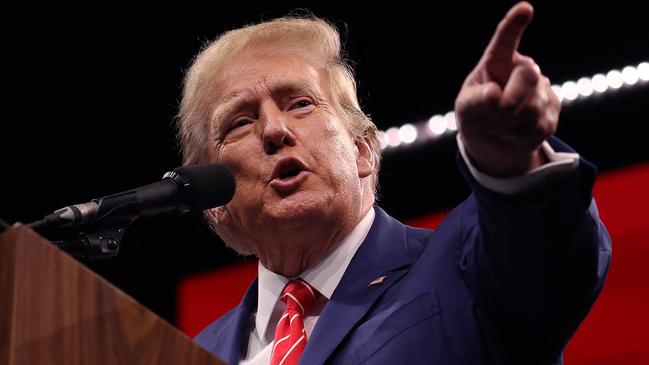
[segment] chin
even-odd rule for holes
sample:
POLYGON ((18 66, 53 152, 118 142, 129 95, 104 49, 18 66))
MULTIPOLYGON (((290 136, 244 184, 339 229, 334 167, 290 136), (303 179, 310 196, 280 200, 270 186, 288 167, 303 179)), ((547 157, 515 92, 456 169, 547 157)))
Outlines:
POLYGON ((273 220, 285 223, 291 222, 300 223, 309 223, 317 220, 328 214, 326 211, 332 207, 330 203, 332 199, 325 194, 314 194, 314 192, 305 191, 301 191, 279 199, 271 204, 266 206, 267 215, 273 220))

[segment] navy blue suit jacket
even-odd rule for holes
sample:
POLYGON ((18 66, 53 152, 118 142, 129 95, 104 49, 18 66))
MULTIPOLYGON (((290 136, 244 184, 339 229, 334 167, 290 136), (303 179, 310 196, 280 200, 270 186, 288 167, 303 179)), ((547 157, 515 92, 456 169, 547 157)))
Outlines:
MULTIPOLYGON (((610 239, 599 219, 591 193, 596 168, 582 159, 579 167, 570 178, 544 186, 542 190, 512 197, 503 196, 486 190, 475 182, 459 157, 460 169, 474 191, 466 201, 452 211, 435 231, 405 226, 377 207, 375 221, 318 320, 299 363, 306 364, 561 364, 563 348, 589 310, 601 288, 610 260, 610 239), (382 284, 373 286, 367 284, 381 276, 387 276, 382 284)), ((257 280, 247 291, 240 305, 206 328, 195 338, 196 342, 230 364, 238 363, 242 349, 246 349, 257 302, 257 280)), ((554 137, 550 142, 558 152, 570 149, 554 137)))

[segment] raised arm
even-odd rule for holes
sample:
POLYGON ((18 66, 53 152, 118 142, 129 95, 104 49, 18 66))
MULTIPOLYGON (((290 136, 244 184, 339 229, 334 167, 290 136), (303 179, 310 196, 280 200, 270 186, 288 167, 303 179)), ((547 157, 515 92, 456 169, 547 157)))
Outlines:
MULTIPOLYGON (((589 310, 603 284, 610 258, 610 239, 600 220, 591 193, 596 171, 594 166, 581 158, 573 171, 563 172, 524 191, 513 194, 496 193, 482 185, 469 170, 464 159, 459 158, 460 169, 471 186, 473 193, 464 206, 463 237, 465 245, 461 265, 467 284, 475 295, 476 310, 490 343, 499 348, 496 352, 506 354, 508 363, 555 364, 567 342, 589 310)), ((517 50, 522 33, 532 19, 532 7, 527 3, 519 3, 512 8, 500 23, 477 66, 468 76, 456 101, 456 110, 463 144, 468 154, 469 163, 485 174, 502 179, 513 178, 531 171, 548 161, 541 144, 547 140, 555 152, 575 152, 552 135, 557 127, 560 104, 549 83, 531 58, 521 55, 517 50)))

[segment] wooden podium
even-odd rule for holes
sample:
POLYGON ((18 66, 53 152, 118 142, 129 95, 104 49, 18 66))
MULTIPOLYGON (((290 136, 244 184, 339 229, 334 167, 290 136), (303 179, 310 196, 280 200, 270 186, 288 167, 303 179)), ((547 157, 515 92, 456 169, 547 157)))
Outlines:
POLYGON ((208 352, 196 345, 186 336, 127 295, 25 226, 17 224, 0 235, 0 364, 7 365, 60 364, 71 365, 82 364, 225 364, 208 352))

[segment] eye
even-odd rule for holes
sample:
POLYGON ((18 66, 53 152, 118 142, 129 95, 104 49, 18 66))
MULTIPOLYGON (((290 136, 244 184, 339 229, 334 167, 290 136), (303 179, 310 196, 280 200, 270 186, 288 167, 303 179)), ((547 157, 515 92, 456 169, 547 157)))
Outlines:
POLYGON ((291 105, 290 109, 299 109, 308 107, 313 105, 313 102, 309 99, 304 98, 298 100, 291 105))
POLYGON ((230 130, 233 130, 244 126, 253 123, 252 120, 246 118, 242 118, 237 120, 231 125, 230 130))

